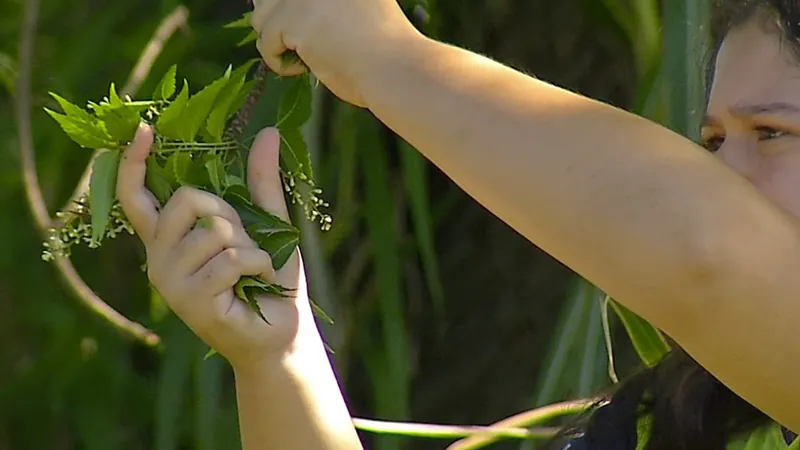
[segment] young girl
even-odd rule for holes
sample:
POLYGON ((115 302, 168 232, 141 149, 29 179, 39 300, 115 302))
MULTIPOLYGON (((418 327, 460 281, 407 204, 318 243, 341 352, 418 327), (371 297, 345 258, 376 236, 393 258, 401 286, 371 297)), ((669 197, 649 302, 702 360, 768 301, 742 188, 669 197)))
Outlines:
MULTIPOLYGON (((473 53, 426 38, 414 29, 393 0, 256 0, 252 26, 259 34, 258 49, 272 70, 291 77, 309 68, 338 98, 370 110, 483 205, 530 240, 667 333, 681 346, 656 368, 629 379, 567 444, 571 449, 669 449, 718 450, 743 447, 752 438, 750 448, 786 449, 800 427, 800 336, 796 331, 800 310, 800 116, 800 16, 796 0, 726 0, 726 7, 703 131, 705 149, 645 119, 547 84, 473 53), (280 54, 294 49, 305 63, 282 68, 280 54)), ((152 131, 142 127, 126 153, 119 172, 118 194, 125 211, 146 246, 150 279, 177 315, 205 341, 229 360, 235 373, 244 449, 357 449, 361 447, 325 353, 308 304, 300 254, 274 274, 268 257, 249 240, 232 208, 214 195, 185 188, 162 208, 144 188, 145 162, 152 140, 152 131), (299 290, 294 299, 263 298, 260 304, 273 323, 270 327, 234 297, 231 287, 244 274, 262 276, 299 290), (211 226, 193 226, 202 217, 211 226)), ((249 182, 254 200, 266 209, 288 218, 277 169, 279 138, 275 129, 259 133, 249 159, 249 182)))

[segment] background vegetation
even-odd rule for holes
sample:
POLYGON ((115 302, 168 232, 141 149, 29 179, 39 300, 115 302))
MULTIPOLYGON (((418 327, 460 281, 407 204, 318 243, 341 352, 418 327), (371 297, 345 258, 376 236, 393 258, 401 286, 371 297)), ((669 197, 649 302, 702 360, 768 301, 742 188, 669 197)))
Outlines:
MULTIPOLYGON (((78 251, 73 264, 89 286, 120 313, 158 334, 162 344, 153 346, 110 324, 72 293, 53 266, 41 260, 41 237, 26 199, 20 149, 26 138, 19 130, 29 106, 38 177, 51 215, 68 201, 91 155, 70 142, 41 108, 54 105, 46 93, 53 90, 74 101, 102 98, 110 82, 132 85, 148 96, 164 71, 173 63, 194 87, 216 78, 228 63, 240 63, 255 55, 250 46, 232 51, 241 34, 220 27, 245 11, 245 2, 153 0, 143 2, 0 0, 0 146, 0 186, 2 251, 0 255, 0 449, 49 450, 218 450, 239 448, 231 375, 221 358, 201 361, 205 349, 151 294, 142 271, 142 250, 136 238, 122 238, 98 251, 78 251), (130 75, 140 58, 151 68, 130 75), (25 60, 26 42, 33 45, 30 65, 25 60)), ((452 424, 488 424, 536 406, 589 396, 611 383, 601 294, 490 215, 366 112, 346 106, 319 89, 314 116, 306 131, 313 149, 318 179, 332 205, 333 230, 322 234, 313 226, 305 228, 303 245, 313 297, 338 321, 323 331, 336 352, 334 361, 355 416, 452 424)), ((700 61, 705 57, 708 13, 705 2, 640 0, 432 0, 423 7, 405 5, 425 33, 492 57, 550 82, 640 113, 690 135, 703 99, 700 61)), ((608 314, 617 372, 621 377, 641 364, 616 315, 608 314)), ((365 434, 370 449, 442 449, 448 441, 365 434)), ((272 79, 251 123, 254 128, 273 124, 280 82, 272 79)), ((531 442, 508 441, 491 448, 531 448, 531 442)))

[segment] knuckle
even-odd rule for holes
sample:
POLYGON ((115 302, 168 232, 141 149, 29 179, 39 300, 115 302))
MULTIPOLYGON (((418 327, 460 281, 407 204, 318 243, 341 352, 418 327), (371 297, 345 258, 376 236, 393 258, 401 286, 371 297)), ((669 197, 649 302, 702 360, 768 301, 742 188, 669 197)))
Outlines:
POLYGON ((191 187, 187 186, 180 186, 175 192, 170 200, 175 204, 182 204, 187 202, 191 200, 195 195, 195 189, 191 187))

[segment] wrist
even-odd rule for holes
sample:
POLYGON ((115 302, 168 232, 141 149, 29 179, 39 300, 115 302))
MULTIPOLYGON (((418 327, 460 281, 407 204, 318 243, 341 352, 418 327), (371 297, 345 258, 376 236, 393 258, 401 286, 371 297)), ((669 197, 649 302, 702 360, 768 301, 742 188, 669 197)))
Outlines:
POLYGON ((252 378, 264 380, 276 377, 282 378, 289 374, 303 373, 301 371, 319 370, 321 364, 328 364, 327 354, 321 339, 318 333, 299 333, 292 344, 281 352, 268 352, 245 359, 230 361, 232 368, 237 379, 248 379, 252 378))
POLYGON ((355 86, 367 108, 370 108, 370 100, 387 88, 387 83, 391 78, 399 76, 405 71, 415 66, 420 57, 424 54, 434 41, 423 34, 409 24, 407 28, 399 27, 384 31, 381 38, 375 40, 355 58, 349 61, 354 61, 353 68, 353 78, 355 86))

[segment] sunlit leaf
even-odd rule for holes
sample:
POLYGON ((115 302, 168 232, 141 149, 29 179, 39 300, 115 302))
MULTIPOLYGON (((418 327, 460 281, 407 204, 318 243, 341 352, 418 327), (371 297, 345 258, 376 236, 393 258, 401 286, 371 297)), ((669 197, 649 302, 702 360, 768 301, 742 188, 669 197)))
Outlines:
POLYGON ((50 91, 49 95, 55 99, 59 104, 63 111, 66 115, 72 117, 85 121, 90 122, 94 120, 89 113, 85 109, 81 108, 58 95, 50 91))
POLYGON ((177 65, 172 65, 168 70, 155 89, 153 95, 154 99, 167 100, 173 96, 176 90, 176 85, 177 65))
POLYGON ((82 147, 94 149, 113 148, 117 145, 97 121, 88 121, 73 117, 57 113, 49 109, 45 108, 46 112, 57 121, 63 131, 75 142, 82 147))
POLYGON ((251 67, 258 60, 252 60, 239 67, 231 73, 229 82, 224 87, 219 94, 217 99, 208 117, 206 124, 206 129, 215 142, 221 142, 226 124, 231 115, 237 111, 233 107, 239 96, 240 91, 244 85, 247 74, 251 67))
POLYGON ((192 142, 207 119, 214 105, 216 98, 224 86, 228 83, 230 76, 231 70, 230 66, 226 71, 223 76, 204 88, 199 92, 191 97, 188 101, 180 119, 179 131, 181 140, 188 142, 192 142))
POLYGON ((189 90, 188 81, 184 80, 184 84, 182 89, 178 95, 161 113, 156 124, 156 129, 159 134, 165 138, 173 140, 181 140, 183 135, 182 130, 183 115, 189 99, 189 90))

